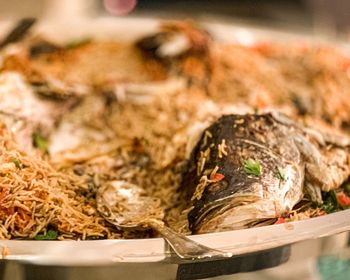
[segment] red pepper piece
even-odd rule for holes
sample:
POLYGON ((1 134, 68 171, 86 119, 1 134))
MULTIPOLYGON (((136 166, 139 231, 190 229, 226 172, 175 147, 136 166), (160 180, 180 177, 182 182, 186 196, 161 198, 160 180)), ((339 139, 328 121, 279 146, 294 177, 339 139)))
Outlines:
POLYGON ((278 219, 275 223, 276 224, 281 224, 287 222, 284 220, 286 219, 281 217, 279 218, 278 219))
POLYGON ((224 175, 220 173, 216 173, 213 177, 213 179, 211 179, 215 182, 218 182, 222 180, 222 178, 223 180, 225 176, 224 175))

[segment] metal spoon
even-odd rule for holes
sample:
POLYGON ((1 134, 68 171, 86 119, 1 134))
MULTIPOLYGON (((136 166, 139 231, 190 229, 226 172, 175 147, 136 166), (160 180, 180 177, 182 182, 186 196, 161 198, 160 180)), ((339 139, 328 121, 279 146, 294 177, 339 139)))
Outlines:
POLYGON ((160 207, 160 200, 149 196, 139 186, 122 181, 113 181, 98 189, 96 198, 97 202, 97 208, 101 215, 109 222, 119 228, 124 230, 147 229, 152 228, 160 233, 180 258, 186 259, 221 258, 231 257, 232 254, 204 246, 182 235, 175 232, 164 224, 162 220, 164 214, 160 207))

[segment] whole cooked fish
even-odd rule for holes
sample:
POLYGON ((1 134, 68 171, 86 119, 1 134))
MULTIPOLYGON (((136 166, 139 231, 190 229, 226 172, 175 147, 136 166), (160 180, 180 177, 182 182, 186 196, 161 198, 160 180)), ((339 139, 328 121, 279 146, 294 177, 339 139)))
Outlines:
POLYGON ((33 135, 40 132, 40 134, 45 135, 49 134, 55 127, 63 115, 67 112, 77 103, 77 99, 73 96, 64 100, 62 100, 51 98, 44 98, 35 92, 25 80, 23 76, 14 72, 0 72, 0 123, 5 125, 10 128, 17 142, 22 149, 28 152, 32 149, 33 135))
POLYGON ((322 203, 321 191, 327 191, 337 188, 349 177, 350 171, 349 148, 349 140, 345 137, 333 135, 302 127, 283 115, 274 113, 265 114, 226 115, 222 117, 205 130, 192 153, 187 171, 184 175, 182 185, 192 203, 192 208, 188 215, 190 229, 196 233, 200 233, 245 228, 268 219, 279 217, 287 213, 307 194, 314 202, 322 203))

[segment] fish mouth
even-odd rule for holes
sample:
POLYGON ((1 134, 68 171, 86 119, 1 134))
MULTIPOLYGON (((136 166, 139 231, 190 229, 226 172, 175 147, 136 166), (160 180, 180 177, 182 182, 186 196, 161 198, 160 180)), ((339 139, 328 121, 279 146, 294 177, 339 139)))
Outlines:
POLYGON ((273 201, 259 197, 248 196, 246 197, 237 197, 230 201, 226 199, 219 202, 215 202, 207 205, 198 212, 198 215, 191 227, 192 233, 203 233, 234 230, 248 228, 252 226, 252 225, 257 226, 261 223, 265 224, 272 223, 274 218, 279 214, 276 210, 276 206, 273 201))

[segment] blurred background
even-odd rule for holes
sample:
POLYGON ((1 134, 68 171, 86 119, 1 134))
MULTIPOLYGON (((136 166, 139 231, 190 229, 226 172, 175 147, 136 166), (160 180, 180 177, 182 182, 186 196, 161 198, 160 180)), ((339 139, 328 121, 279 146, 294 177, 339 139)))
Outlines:
MULTIPOLYGON (((350 18, 350 1, 346 0, 266 0, 262 1, 254 0, 175 0, 171 1, 157 0, 150 1, 142 0, 138 0, 138 4, 131 16, 157 16, 163 18, 187 17, 196 18, 220 18, 224 20, 236 21, 279 29, 290 29, 302 32, 309 32, 316 33, 326 36, 339 36, 348 38, 349 34, 350 18)), ((103 6, 103 0, 28 0, 24 1, 20 0, 0 0, 0 20, 12 20, 18 18, 27 16, 43 18, 53 20, 60 18, 71 18, 108 16, 103 6)))
MULTIPOLYGON (((177 0, 167 1, 155 0, 151 1, 139 0, 136 9, 127 17, 150 17, 155 16, 162 19, 189 18, 201 20, 218 20, 222 21, 290 31, 298 33, 314 34, 325 37, 346 40, 350 40, 350 0, 215 0, 177 0)), ((350 279, 350 253, 348 245, 349 233, 322 240, 314 240, 310 242, 298 244, 292 255, 291 263, 279 267, 252 274, 244 274, 223 277, 219 279, 267 279, 271 280, 276 279, 333 279, 346 280, 350 279)), ((69 21, 89 18, 112 17, 105 9, 102 0, 0 0, 0 25, 4 22, 13 22, 24 17, 34 17, 48 21, 69 21)), ((92 268, 88 270, 84 268, 66 271, 58 277, 65 279, 108 279, 110 274, 117 273, 113 268, 96 270, 92 268)), ((6 271, 7 279, 36 279, 26 275, 19 267, 11 266, 6 271)), ((166 270, 163 275, 167 275, 166 270)))

